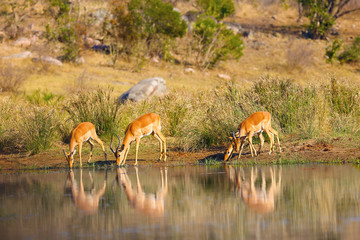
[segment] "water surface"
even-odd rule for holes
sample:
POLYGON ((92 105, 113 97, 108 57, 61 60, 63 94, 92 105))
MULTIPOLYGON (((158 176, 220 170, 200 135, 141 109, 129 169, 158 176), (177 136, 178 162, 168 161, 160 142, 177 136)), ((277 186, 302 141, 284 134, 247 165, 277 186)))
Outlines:
POLYGON ((144 167, 115 168, 110 170, 84 170, 10 174, 0 174, 0 239, 192 239, 358 239, 360 235, 360 170, 358 166, 346 165, 339 166, 310 164, 278 167, 209 167, 195 166, 164 168, 144 167))

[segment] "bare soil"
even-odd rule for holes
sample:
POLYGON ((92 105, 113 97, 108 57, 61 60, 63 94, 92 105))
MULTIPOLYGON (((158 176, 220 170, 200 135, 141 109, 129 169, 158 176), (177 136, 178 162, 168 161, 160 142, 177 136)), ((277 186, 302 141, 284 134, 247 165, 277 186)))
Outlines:
MULTIPOLYGON (((268 145, 265 145, 265 150, 256 158, 252 158, 248 147, 246 146, 241 157, 240 161, 249 164, 256 161, 257 164, 270 164, 279 162, 275 160, 289 160, 293 163, 315 162, 338 163, 358 162, 357 159, 360 159, 360 148, 352 147, 347 142, 353 140, 348 138, 345 142, 340 138, 336 138, 328 142, 316 142, 313 140, 301 143, 282 143, 282 153, 278 152, 277 147, 272 155, 268 155, 268 145)), ((157 161, 158 155, 158 149, 147 149, 139 153, 138 165, 165 166, 177 166, 186 165, 203 164, 210 160, 210 162, 223 162, 225 146, 217 146, 209 149, 197 152, 184 152, 173 149, 168 149, 168 159, 166 163, 157 161)), ((31 156, 23 154, 18 154, 0 155, 0 165, 2 171, 14 171, 40 169, 67 169, 67 163, 64 157, 61 149, 54 149, 46 152, 31 156)), ((94 164, 87 165, 86 161, 88 156, 88 152, 83 152, 82 156, 83 160, 83 167, 104 167, 107 165, 115 164, 115 159, 112 153, 108 152, 108 161, 105 163, 102 152, 95 152, 92 161, 94 164)), ((134 165, 134 154, 130 154, 125 164, 134 165)), ((235 163, 239 154, 235 153, 230 161, 225 163, 235 163)), ((74 167, 79 167, 79 157, 76 153, 74 167)))

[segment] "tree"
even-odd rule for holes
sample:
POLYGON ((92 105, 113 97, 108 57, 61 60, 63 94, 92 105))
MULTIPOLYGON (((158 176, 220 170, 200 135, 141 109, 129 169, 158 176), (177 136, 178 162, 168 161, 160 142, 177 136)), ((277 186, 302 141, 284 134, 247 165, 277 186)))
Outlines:
POLYGON ((299 4, 299 9, 304 8, 304 11, 300 10, 299 11, 300 14, 306 14, 304 15, 310 19, 310 23, 307 27, 308 29, 309 37, 314 38, 319 38, 321 39, 325 37, 337 19, 347 14, 360 10, 360 3, 356 2, 356 0, 298 0, 299 4), (350 7, 349 7, 351 3, 355 3, 350 7))
POLYGON ((139 47, 145 50, 146 54, 151 55, 155 55, 166 58, 168 44, 174 39, 178 37, 182 37, 186 31, 186 23, 181 18, 180 13, 174 10, 171 4, 157 0, 140 0, 118 1, 115 0, 111 2, 113 19, 111 19, 108 27, 105 27, 105 31, 110 40, 117 47, 116 51, 129 55, 136 54, 136 52, 145 52, 143 51, 137 51, 139 47))

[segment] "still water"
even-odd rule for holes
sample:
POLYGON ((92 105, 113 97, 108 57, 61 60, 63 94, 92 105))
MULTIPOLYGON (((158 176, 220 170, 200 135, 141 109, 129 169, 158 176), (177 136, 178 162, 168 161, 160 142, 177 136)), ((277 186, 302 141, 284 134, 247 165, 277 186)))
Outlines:
POLYGON ((360 166, 345 165, 339 166, 313 164, 277 167, 210 167, 194 166, 165 168, 143 167, 116 168, 107 170, 84 170, 11 174, 0 174, 0 239, 196 239, 360 239, 360 166))

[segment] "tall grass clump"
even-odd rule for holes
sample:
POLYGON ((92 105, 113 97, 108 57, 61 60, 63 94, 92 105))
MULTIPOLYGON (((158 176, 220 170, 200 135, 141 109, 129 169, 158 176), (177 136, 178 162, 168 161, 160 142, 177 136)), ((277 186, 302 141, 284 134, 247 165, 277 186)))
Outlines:
POLYGON ((325 88, 327 99, 331 108, 330 114, 331 116, 331 123, 333 128, 335 132, 340 133, 346 133, 359 134, 360 132, 358 128, 360 121, 360 107, 359 90, 353 87, 347 86, 338 82, 335 78, 332 78, 330 85, 325 88))
POLYGON ((80 92, 75 98, 70 100, 64 109, 68 115, 68 119, 65 124, 69 125, 69 121, 73 123, 73 127, 81 122, 90 122, 94 124, 98 135, 110 135, 118 130, 118 124, 117 124, 120 107, 117 103, 117 99, 112 96, 113 90, 111 89, 99 89, 93 92, 80 92))
POLYGON ((17 100, 10 98, 2 99, 0 106, 1 113, 0 118, 0 152, 10 153, 13 152, 30 152, 31 154, 35 154, 45 150, 49 149, 57 138, 58 134, 58 129, 60 118, 57 110, 52 107, 41 107, 17 100))
POLYGON ((58 131, 59 119, 57 115, 58 113, 53 109, 41 107, 32 107, 28 113, 23 116, 22 127, 22 132, 20 132, 20 137, 23 138, 23 144, 26 150, 32 154, 35 154, 45 150, 49 149, 58 136, 58 131))

